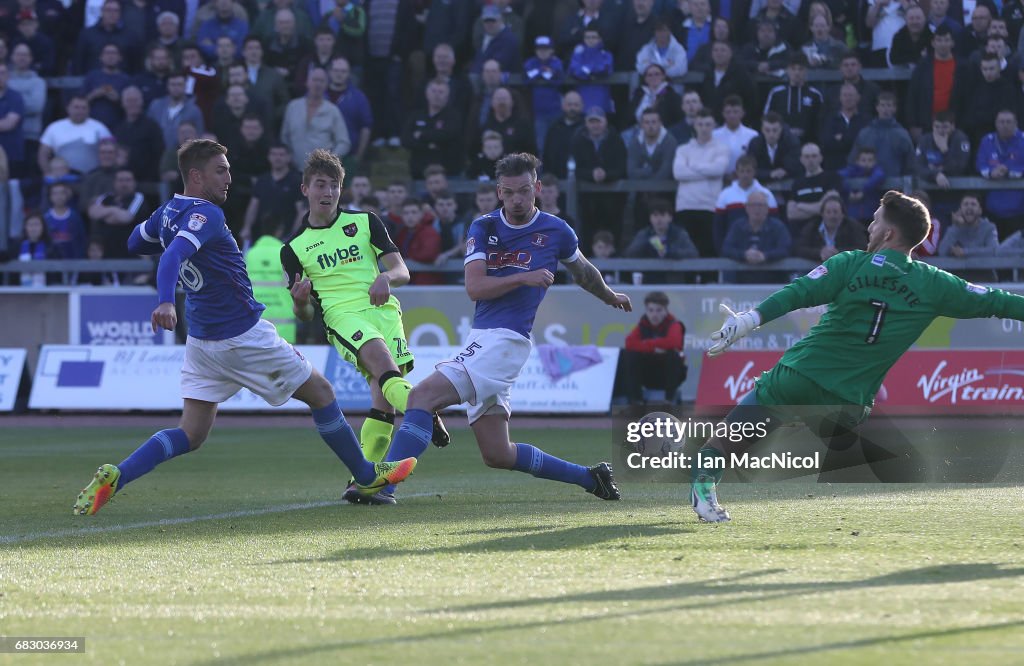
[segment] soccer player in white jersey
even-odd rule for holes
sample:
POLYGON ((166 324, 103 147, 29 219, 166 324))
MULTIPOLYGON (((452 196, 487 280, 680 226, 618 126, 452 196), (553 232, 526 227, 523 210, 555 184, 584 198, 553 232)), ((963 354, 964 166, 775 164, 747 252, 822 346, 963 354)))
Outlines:
POLYGON ((175 289, 179 276, 186 293, 185 315, 189 330, 181 379, 184 407, 178 428, 159 431, 118 465, 103 464, 77 499, 72 512, 77 515, 93 515, 124 485, 154 469, 161 462, 199 448, 211 431, 219 402, 225 401, 245 386, 276 407, 292 397, 309 404, 320 436, 351 471, 362 492, 369 495, 406 478, 415 466, 415 459, 373 464, 364 459, 356 436, 339 409, 331 384, 259 315, 266 307, 255 300, 241 252, 227 227, 221 206, 226 202, 231 179, 226 147, 209 140, 192 140, 178 149, 178 165, 185 183, 184 195, 175 195, 134 230, 128 242, 129 250, 139 254, 162 254, 157 271, 158 306, 152 314, 152 327, 174 330, 177 320, 174 302, 175 289))
POLYGON ((535 200, 541 188, 537 178, 538 158, 523 152, 503 157, 496 166, 497 192, 503 207, 473 221, 467 238, 465 263, 465 284, 469 297, 476 302, 473 327, 467 339, 465 349, 450 360, 439 363, 433 373, 414 387, 410 394, 404 420, 391 445, 387 460, 420 456, 431 439, 433 413, 449 406, 469 402, 468 418, 485 463, 491 467, 525 472, 537 477, 575 484, 605 500, 620 499, 609 463, 600 463, 589 468, 556 458, 529 444, 512 442, 509 435, 510 390, 531 352, 530 334, 537 310, 552 280, 559 261, 564 264, 578 285, 610 306, 631 312, 629 297, 609 289, 598 270, 579 252, 576 234, 564 220, 536 209, 535 200))

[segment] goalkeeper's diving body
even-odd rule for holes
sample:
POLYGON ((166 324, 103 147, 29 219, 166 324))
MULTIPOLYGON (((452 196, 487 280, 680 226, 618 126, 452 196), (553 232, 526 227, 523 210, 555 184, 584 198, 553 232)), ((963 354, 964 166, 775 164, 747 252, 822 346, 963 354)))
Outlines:
MULTIPOLYGON (((805 423, 821 435, 823 426, 832 434, 848 431, 868 417, 877 391, 890 368, 905 353, 937 316, 962 319, 996 317, 1024 320, 1024 296, 972 284, 933 266, 913 260, 910 255, 930 232, 930 215, 922 202, 892 190, 885 194, 869 226, 868 250, 841 252, 764 300, 754 310, 736 313, 721 305, 728 317, 721 329, 712 334, 708 356, 717 355, 758 327, 797 309, 828 304, 828 309, 808 335, 789 348, 777 364, 758 378, 755 386, 726 417, 728 422, 750 420, 751 414, 772 415, 769 432, 794 416, 785 406, 800 406, 805 423)), ((714 438, 698 453, 703 462, 695 467, 690 499, 694 510, 703 522, 730 521, 729 513, 718 503, 716 488, 731 457, 756 442, 758 438, 735 442, 714 438)))

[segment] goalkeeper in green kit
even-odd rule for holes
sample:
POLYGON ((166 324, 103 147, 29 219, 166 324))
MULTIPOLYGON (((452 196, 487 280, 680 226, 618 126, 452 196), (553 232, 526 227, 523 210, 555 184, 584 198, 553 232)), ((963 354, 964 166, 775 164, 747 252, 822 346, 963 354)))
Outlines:
MULTIPOLYGON (((721 329, 712 334, 708 356, 717 356, 753 330, 796 309, 828 304, 828 309, 808 335, 789 348, 777 364, 758 379, 755 387, 726 417, 727 422, 744 422, 770 415, 769 432, 794 416, 782 406, 806 406, 805 422, 821 436, 824 425, 829 433, 848 431, 868 417, 877 391, 890 368, 936 317, 969 318, 999 317, 1024 320, 1024 297, 969 283, 938 268, 909 258, 914 248, 930 234, 930 215, 922 202, 892 190, 884 195, 868 228, 868 250, 841 252, 764 300, 753 310, 735 314, 724 305, 719 307, 729 316, 721 329)), ((730 521, 729 513, 718 503, 716 488, 732 455, 752 445, 756 439, 733 442, 714 438, 700 450, 694 469, 690 502, 702 522, 730 521)))

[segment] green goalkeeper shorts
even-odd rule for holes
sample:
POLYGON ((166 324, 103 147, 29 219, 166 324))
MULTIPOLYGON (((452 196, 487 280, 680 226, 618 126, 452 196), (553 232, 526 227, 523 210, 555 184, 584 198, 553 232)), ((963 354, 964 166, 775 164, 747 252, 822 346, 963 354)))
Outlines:
POLYGON ((756 383, 755 395, 757 404, 768 408, 785 421, 803 421, 814 429, 814 424, 823 420, 848 428, 852 428, 867 419, 871 408, 851 403, 826 390, 806 376, 787 366, 777 363, 772 369, 763 373, 756 383))

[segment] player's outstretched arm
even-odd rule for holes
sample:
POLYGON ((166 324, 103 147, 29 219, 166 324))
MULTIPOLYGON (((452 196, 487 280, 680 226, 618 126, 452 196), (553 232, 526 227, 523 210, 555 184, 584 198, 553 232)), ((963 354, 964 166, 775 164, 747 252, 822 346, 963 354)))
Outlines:
POLYGON ((547 288, 554 282, 554 275, 546 269, 541 269, 500 277, 486 275, 486 261, 481 259, 471 261, 465 265, 465 276, 466 290, 471 300, 476 301, 497 299, 521 286, 547 288))
POLYGON ((581 254, 578 254, 576 260, 564 264, 576 283, 583 289, 592 294, 603 302, 613 307, 628 312, 632 311, 631 302, 627 295, 615 292, 606 284, 599 270, 581 254))

